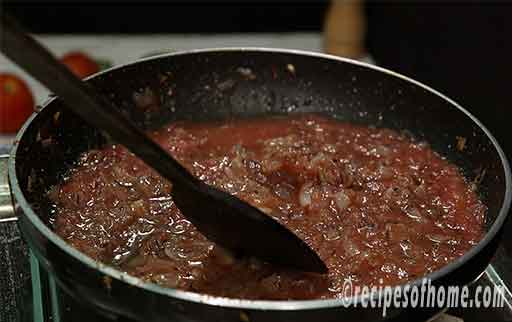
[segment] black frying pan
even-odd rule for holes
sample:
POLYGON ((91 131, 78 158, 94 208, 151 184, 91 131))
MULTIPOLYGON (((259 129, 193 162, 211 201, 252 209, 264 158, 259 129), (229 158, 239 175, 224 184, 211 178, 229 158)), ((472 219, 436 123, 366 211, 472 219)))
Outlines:
MULTIPOLYGON (((87 80, 110 98, 135 122, 144 129, 156 128, 170 121, 181 119, 203 120, 248 117, 261 115, 312 112, 326 114, 341 120, 406 131, 420 140, 427 140, 433 148, 459 166, 468 180, 478 180, 478 191, 488 208, 486 223, 487 233, 481 242, 462 257, 428 276, 437 285, 461 285, 470 283, 485 269, 495 251, 511 201, 511 176, 506 158, 495 140, 482 124, 457 104, 441 94, 413 80, 383 69, 331 56, 297 51, 234 48, 226 49, 193 51, 161 56, 114 68, 87 80), (134 104, 134 94, 148 91, 152 93, 158 108, 142 109, 134 104), (458 136, 467 139, 463 152, 456 148, 458 136)), ((381 309, 345 308, 339 300, 281 301, 258 301, 227 299, 186 292, 146 283, 84 256, 53 233, 47 224, 51 209, 44 193, 74 162, 83 151, 106 144, 107 138, 64 109, 59 98, 53 98, 27 122, 19 134, 9 162, 10 183, 22 233, 44 267, 54 274, 59 285, 72 295, 113 319, 118 316, 141 321, 351 321, 376 321, 382 319, 381 309)), ((411 310, 389 310, 387 318, 406 318, 411 310)), ((427 315, 435 310, 421 311, 427 315)))

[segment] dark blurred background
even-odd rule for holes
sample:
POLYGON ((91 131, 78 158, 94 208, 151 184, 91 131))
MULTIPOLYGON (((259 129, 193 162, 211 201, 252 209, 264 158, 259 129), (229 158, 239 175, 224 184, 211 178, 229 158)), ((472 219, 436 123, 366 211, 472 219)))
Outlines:
POLYGON ((234 32, 260 32, 321 30, 325 12, 328 5, 328 1, 307 1, 298 3, 265 1, 257 2, 233 1, 229 2, 207 1, 140 1, 104 1, 94 0, 87 2, 35 2, 27 0, 5 0, 6 8, 24 22, 31 30, 47 33, 205 33, 234 32))

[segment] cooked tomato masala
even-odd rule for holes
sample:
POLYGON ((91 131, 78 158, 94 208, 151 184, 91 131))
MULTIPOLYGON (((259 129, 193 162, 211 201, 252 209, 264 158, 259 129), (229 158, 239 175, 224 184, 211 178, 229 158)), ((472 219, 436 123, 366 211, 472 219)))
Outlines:
POLYGON ((323 275, 296 271, 270 265, 253 258, 238 257, 209 241, 179 212, 171 197, 172 184, 161 177, 121 145, 113 145, 83 154, 78 163, 61 182, 47 193, 55 205, 53 228, 63 239, 88 256, 145 280, 174 288, 227 297, 253 299, 304 299, 341 297, 341 283, 350 276, 355 285, 396 285, 428 274, 462 255, 478 242, 482 236, 486 208, 459 169, 423 143, 395 131, 345 123, 314 115, 302 115, 213 123, 176 122, 150 135, 201 180, 235 195, 260 209, 288 227, 312 247, 327 264, 329 272, 323 275))

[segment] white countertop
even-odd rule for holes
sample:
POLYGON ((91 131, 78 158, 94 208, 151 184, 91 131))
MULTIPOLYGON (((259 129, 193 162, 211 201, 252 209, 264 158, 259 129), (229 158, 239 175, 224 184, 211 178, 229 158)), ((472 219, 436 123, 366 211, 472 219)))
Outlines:
MULTIPOLYGON (((297 49, 315 51, 322 51, 322 39, 320 33, 255 33, 253 34, 215 34, 211 35, 193 34, 124 35, 37 35, 36 38, 42 42, 49 49, 58 56, 72 50, 78 50, 83 51, 98 59, 105 59, 111 61, 114 66, 136 60, 150 53, 164 51, 178 51, 194 49, 224 47, 263 47, 297 49)), ((42 104, 48 96, 49 92, 41 85, 0 53, 0 72, 12 72, 19 76, 27 82, 33 93, 37 104, 42 104)), ((0 146, 12 143, 13 136, 0 136, 0 146)))
MULTIPOLYGON (((136 60, 149 53, 164 51, 178 51, 194 49, 224 47, 265 47, 298 49, 316 51, 321 51, 321 33, 291 33, 273 34, 230 34, 208 35, 195 34, 187 35, 176 34, 162 35, 56 35, 47 36, 43 35, 35 37, 59 57, 70 50, 78 50, 83 51, 97 58, 110 60, 115 65, 121 64, 136 60)), ((29 84, 36 98, 37 103, 41 104, 48 94, 44 88, 15 65, 7 58, 0 54, 0 70, 12 72, 22 76, 29 84)))

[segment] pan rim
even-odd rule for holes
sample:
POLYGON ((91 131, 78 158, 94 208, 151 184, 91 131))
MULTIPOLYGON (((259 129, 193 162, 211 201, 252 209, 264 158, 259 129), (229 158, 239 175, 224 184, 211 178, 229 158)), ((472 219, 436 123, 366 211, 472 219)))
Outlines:
MULTIPOLYGON (((236 309, 285 311, 308 310, 343 307, 344 303, 359 304, 362 300, 360 296, 342 299, 286 300, 273 301, 269 300, 251 300, 227 298, 169 288, 152 283, 144 282, 140 279, 96 261, 82 253, 67 243, 50 229, 37 215, 30 206, 19 186, 16 174, 16 156, 19 143, 25 132, 37 115, 35 112, 25 123, 16 136, 15 143, 11 151, 8 166, 9 179, 12 192, 23 213, 42 235, 63 251, 91 268, 99 271, 103 274, 115 279, 157 294, 195 303, 236 309)), ((292 49, 257 47, 220 47, 179 51, 144 58, 113 67, 90 76, 86 80, 139 63, 169 57, 207 53, 238 52, 255 52, 306 56, 341 62, 359 66, 398 78, 423 89, 437 96, 448 103, 471 119, 484 133, 490 141, 499 156, 505 176, 505 195, 498 216, 481 241, 462 256, 433 272, 405 284, 394 286, 393 290, 399 288, 403 290, 404 286, 420 285, 424 279, 430 279, 434 281, 457 269, 481 251, 485 246, 491 242, 503 225, 511 205, 512 197, 512 177, 509 163, 504 152, 495 138, 479 120, 464 108, 453 100, 436 90, 418 81, 388 69, 347 58, 316 52, 292 49)), ((57 97, 53 97, 45 101, 41 110, 50 105, 57 97)))

